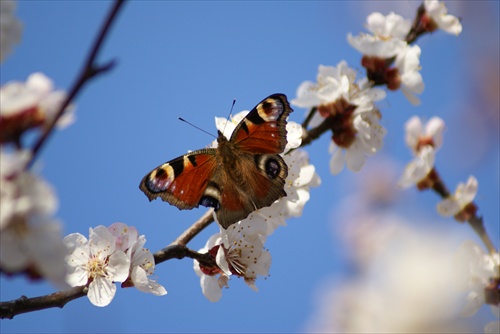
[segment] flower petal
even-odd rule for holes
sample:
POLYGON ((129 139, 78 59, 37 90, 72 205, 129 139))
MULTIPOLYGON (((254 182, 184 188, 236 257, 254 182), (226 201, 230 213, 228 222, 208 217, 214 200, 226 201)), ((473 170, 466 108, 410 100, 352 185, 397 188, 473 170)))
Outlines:
POLYGON ((87 296, 91 303, 96 306, 103 307, 109 305, 113 298, 116 292, 116 285, 109 279, 97 276, 94 281, 90 283, 88 291, 87 296))

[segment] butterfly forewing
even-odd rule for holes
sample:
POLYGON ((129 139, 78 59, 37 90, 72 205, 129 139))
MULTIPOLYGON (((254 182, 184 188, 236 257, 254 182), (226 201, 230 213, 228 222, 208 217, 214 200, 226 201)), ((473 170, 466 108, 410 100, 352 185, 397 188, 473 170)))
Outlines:
POLYGON ((197 207, 210 179, 216 168, 215 149, 201 149, 203 150, 194 151, 165 163, 156 168, 145 176, 140 184, 140 189, 146 194, 150 201, 159 197, 173 205, 177 206, 181 209, 188 209, 197 207))
POLYGON ((252 153, 281 153, 285 148, 287 142, 286 137, 286 120, 289 114, 293 111, 290 107, 285 95, 281 94, 273 94, 262 101, 254 108, 250 112, 238 125, 231 136, 231 141, 235 143, 241 150, 252 153))

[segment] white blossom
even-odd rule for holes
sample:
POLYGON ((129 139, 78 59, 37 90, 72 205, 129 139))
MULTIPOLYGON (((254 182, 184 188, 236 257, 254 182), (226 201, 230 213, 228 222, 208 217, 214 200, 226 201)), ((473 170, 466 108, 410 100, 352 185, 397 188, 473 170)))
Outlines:
POLYGON ((421 147, 425 145, 432 145, 435 151, 439 150, 442 145, 445 125, 444 121, 438 117, 433 117, 423 126, 421 119, 417 116, 413 116, 405 124, 406 133, 405 138, 407 146, 411 149, 414 154, 417 154, 421 147))
POLYGON ((461 296, 452 284, 460 274, 451 261, 453 244, 446 235, 437 230, 419 229, 413 228, 418 222, 410 222, 392 212, 364 207, 358 201, 339 204, 339 209, 336 213, 344 208, 352 214, 346 215, 347 221, 336 221, 336 225, 342 225, 351 230, 356 229, 355 233, 351 232, 343 242, 355 252, 368 252, 364 256, 353 259, 362 261, 351 263, 352 273, 344 278, 340 277, 324 282, 318 290, 319 304, 307 331, 311 333, 456 333, 452 329, 456 306, 461 296), (345 206, 354 203, 350 208, 345 206))
POLYGON ((121 250, 116 250, 116 245, 115 238, 105 226, 99 226, 89 230, 89 240, 79 233, 73 233, 65 237, 63 241, 67 247, 68 253, 66 257, 66 263, 68 267, 68 272, 67 281, 70 286, 77 286, 88 285, 88 291, 87 296, 92 304, 102 307, 108 305, 112 300, 116 292, 116 286, 113 282, 122 282, 126 280, 129 274, 130 262, 130 258, 121 250))
POLYGON ((478 184, 477 180, 474 176, 470 176, 466 184, 460 183, 457 187, 455 193, 439 202, 437 206, 437 211, 443 216, 448 217, 456 215, 465 208, 468 204, 472 203, 477 193, 478 189, 478 184))
MULTIPOLYGON (((200 285, 202 289, 202 292, 207 299, 212 302, 218 302, 222 296, 222 287, 228 287, 229 276, 226 275, 223 271, 218 268, 213 268, 214 270, 210 272, 206 272, 200 265, 200 264, 197 260, 193 260, 193 267, 196 273, 200 278, 200 285)), ((219 246, 221 242, 221 237, 220 232, 211 236, 207 241, 204 247, 197 252, 202 253, 207 253, 215 247, 219 246)))
POLYGON ((421 68, 419 58, 421 53, 421 49, 417 44, 412 46, 409 46, 401 50, 396 56, 395 65, 398 70, 401 81, 401 89, 406 98, 413 104, 416 105, 420 104, 420 101, 416 94, 421 94, 425 87, 422 76, 419 72, 421 68))
POLYGON ((462 30, 462 26, 459 19, 452 15, 448 14, 446 6, 443 2, 436 0, 425 0, 424 4, 426 11, 434 23, 441 29, 448 33, 456 35, 460 34, 462 30))
POLYGON ((330 162, 330 170, 333 175, 339 174, 343 169, 345 164, 352 171, 359 172, 364 165, 367 157, 373 155, 383 147, 383 139, 387 132, 385 128, 379 124, 379 113, 374 109, 372 112, 355 113, 353 120, 353 125, 357 134, 352 144, 347 148, 338 146, 333 140, 330 145, 330 152, 332 155, 330 162))
POLYGON ((14 12, 16 7, 16 2, 9 0, 2 0, 0 3, 0 62, 3 62, 8 54, 12 52, 13 46, 19 43, 21 39, 21 35, 23 26, 21 22, 14 16, 14 12))
MULTIPOLYGON (((473 316, 485 303, 485 297, 484 290, 489 285, 492 278, 500 279, 500 257, 499 253, 491 254, 485 253, 482 248, 473 241, 468 240, 461 245, 456 257, 459 268, 462 272, 456 277, 460 277, 459 284, 468 292, 465 305, 461 313, 464 316, 473 316)), ((494 305, 492 311, 498 311, 498 305, 495 309, 494 305)))
MULTIPOLYGON (((38 126, 43 124, 47 125, 55 119, 56 114, 66 97, 66 93, 61 90, 55 90, 52 80, 41 73, 34 73, 29 76, 26 82, 20 82, 14 81, 6 83, 0 90, 0 98, 2 102, 0 109, 0 117, 4 123, 4 131, 24 131, 26 128, 10 130, 7 120, 16 120, 12 126, 19 126, 20 123, 25 123, 30 122, 28 128, 38 126), (24 122, 19 122, 20 118, 24 122)), ((61 128, 70 125, 74 120, 74 115, 73 108, 71 107, 66 109, 63 115, 58 121, 57 125, 61 128)))
POLYGON ((264 240, 263 236, 255 226, 247 221, 242 221, 227 228, 220 231, 221 239, 221 247, 219 247, 216 257, 216 261, 218 265, 227 276, 234 274, 244 278, 245 282, 255 291, 258 291, 255 282, 257 275, 267 276, 271 263, 271 257, 268 251, 264 249, 264 240))
POLYGON ((349 44, 364 55, 369 56, 386 59, 391 58, 395 56, 403 50, 407 46, 406 42, 397 38, 390 38, 388 39, 383 37, 362 33, 357 36, 353 36, 350 32, 347 37, 349 44))
POLYGON ((215 302, 219 300, 222 296, 222 288, 227 286, 231 276, 235 275, 239 277, 243 277, 246 284, 255 291, 258 291, 255 282, 257 276, 267 276, 271 263, 271 257, 269 252, 263 248, 266 237, 264 227, 246 219, 242 221, 232 225, 225 229, 221 227, 220 232, 209 238, 204 248, 199 250, 200 253, 208 253, 213 256, 217 264, 217 268, 206 268, 200 265, 198 261, 194 259, 194 270, 200 278, 200 283, 203 293, 210 301, 215 302))
POLYGON ((16 273, 28 270, 44 277, 59 285, 63 284, 66 272, 63 259, 65 251, 61 239, 61 227, 59 222, 53 218, 58 205, 58 200, 52 187, 39 177, 23 169, 31 156, 27 151, 8 152, 4 149, 0 149, 0 251, 0 268, 7 273, 16 273))
POLYGON ((150 293, 159 296, 168 294, 164 287, 148 277, 154 274, 155 266, 154 258, 152 254, 148 249, 143 247, 146 241, 145 235, 139 236, 136 228, 117 221, 107 228, 115 238, 115 242, 116 250, 124 251, 128 255, 130 262, 130 270, 129 277, 122 285, 122 287, 134 286, 139 290, 146 293, 150 293))
POLYGON ((128 250, 127 254, 130 258, 130 278, 137 289, 143 292, 152 294, 157 296, 161 296, 167 294, 167 292, 165 288, 154 280, 148 277, 149 276, 153 275, 155 268, 154 258, 151 252, 147 249, 143 247, 146 241, 145 236, 141 235, 132 245, 128 250))
POLYGON ((405 40, 406 37, 410 30, 412 24, 410 20, 405 19, 401 16, 392 12, 385 16, 378 12, 374 12, 367 17, 366 28, 376 36, 387 39, 394 38, 401 40, 405 40))
POLYGON ((64 264, 65 248, 61 240, 61 223, 40 215, 33 215, 29 220, 19 221, 10 224, 0 232, 0 267, 4 272, 13 273, 32 270, 37 274, 49 280, 58 286, 62 287, 66 286, 65 282, 66 268, 64 264))
MULTIPOLYGON (((322 119, 332 117, 334 123, 336 117, 341 119, 340 123, 346 124, 346 128, 340 128, 334 131, 333 141, 330 146, 332 157, 330 161, 330 171, 335 175, 341 172, 346 162, 349 169, 359 171, 365 162, 365 155, 372 155, 381 149, 386 131, 379 123, 380 114, 374 103, 385 97, 385 92, 379 89, 371 87, 367 80, 356 81, 356 72, 348 66, 346 62, 342 61, 335 67, 320 65, 316 84, 308 81, 301 84, 297 91, 297 98, 292 100, 292 104, 308 108, 317 107, 319 115, 322 119), (341 132, 350 133, 348 142, 336 142, 336 134, 342 139, 341 132)), ((313 123, 319 123, 316 119, 313 123)))
POLYGON ((108 227, 109 232, 115 237, 115 241, 116 249, 126 252, 127 250, 131 248, 134 243, 138 240, 139 236, 137 229, 133 226, 129 226, 121 222, 116 222, 108 227))
POLYGON ((407 165, 401 178, 398 183, 400 187, 407 188, 417 184, 425 178, 434 167, 435 157, 435 150, 431 145, 426 145, 420 149, 420 150, 411 162, 407 165))
POLYGON ((356 80, 356 71, 348 66, 347 61, 341 61, 335 66, 331 66, 319 65, 316 82, 306 81, 301 84, 297 90, 297 97, 291 100, 291 104, 304 108, 311 108, 318 105, 331 103, 347 94, 350 95, 354 95, 349 93, 350 85, 356 80))
POLYGON ((298 149, 291 152, 283 157, 289 168, 287 180, 285 188, 287 195, 283 200, 285 204, 285 217, 298 217, 302 215, 303 208, 310 197, 310 187, 316 187, 320 185, 321 181, 316 171, 315 166, 310 163, 307 151, 298 149))

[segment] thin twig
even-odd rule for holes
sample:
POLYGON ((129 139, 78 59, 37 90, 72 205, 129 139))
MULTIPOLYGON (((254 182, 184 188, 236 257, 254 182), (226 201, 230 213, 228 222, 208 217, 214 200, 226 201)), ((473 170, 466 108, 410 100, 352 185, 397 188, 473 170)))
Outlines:
POLYGON ((190 241, 198 234, 214 221, 213 214, 213 209, 210 209, 202 216, 190 227, 181 234, 171 245, 186 245, 190 241))
POLYGON ((476 233, 479 236, 491 255, 495 254, 498 252, 492 242, 489 236, 486 231, 483 221, 483 217, 475 216, 472 217, 472 218, 468 220, 469 224, 476 233))
POLYGON ((124 0, 116 0, 97 37, 78 78, 64 101, 59 108, 56 115, 42 133, 33 147, 32 156, 26 167, 28 168, 32 166, 37 155, 51 134, 52 134, 56 124, 64 112, 65 110, 76 97, 81 90, 83 86, 98 75, 106 72, 113 68, 115 61, 110 61, 105 64, 100 66, 95 63, 98 54, 102 47, 104 41, 108 34, 109 30, 124 2, 124 0))
POLYGON ((199 253, 183 245, 176 244, 172 244, 157 252, 152 256, 154 256, 155 264, 157 265, 168 260, 176 258, 177 259, 182 259, 187 257, 196 260, 201 263, 205 266, 210 267, 216 266, 214 258, 207 253, 199 253))

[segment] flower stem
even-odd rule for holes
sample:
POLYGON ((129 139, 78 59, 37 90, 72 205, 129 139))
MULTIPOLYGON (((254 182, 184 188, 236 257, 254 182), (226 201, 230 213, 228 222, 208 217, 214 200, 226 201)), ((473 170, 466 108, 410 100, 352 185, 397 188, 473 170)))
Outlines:
POLYGON ((479 236, 491 255, 496 254, 497 252, 492 242, 485 229, 483 221, 483 217, 473 216, 472 218, 467 221, 472 228, 479 236))

